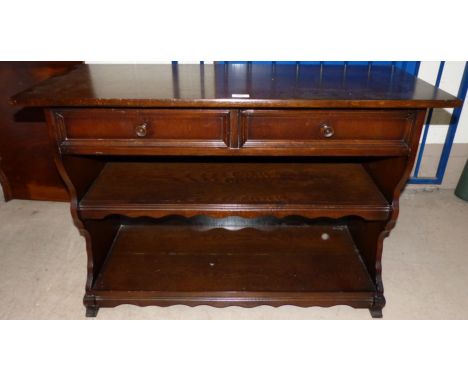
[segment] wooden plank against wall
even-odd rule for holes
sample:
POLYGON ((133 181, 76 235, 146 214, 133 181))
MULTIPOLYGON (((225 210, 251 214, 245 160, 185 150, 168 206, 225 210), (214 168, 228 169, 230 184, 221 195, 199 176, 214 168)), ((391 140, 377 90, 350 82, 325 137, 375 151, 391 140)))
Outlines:
POLYGON ((47 78, 67 72, 80 62, 0 62, 0 182, 3 188, 5 200, 18 199, 68 201, 68 194, 54 164, 44 117, 41 109, 16 107, 10 104, 9 97, 47 78))

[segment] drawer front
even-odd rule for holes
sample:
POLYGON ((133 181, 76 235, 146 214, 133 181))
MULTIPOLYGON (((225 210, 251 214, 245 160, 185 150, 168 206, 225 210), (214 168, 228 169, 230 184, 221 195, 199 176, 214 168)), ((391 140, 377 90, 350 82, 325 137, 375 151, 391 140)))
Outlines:
POLYGON ((248 148, 288 147, 295 148, 314 147, 328 145, 334 146, 341 145, 366 146, 374 144, 402 146, 407 144, 415 116, 414 112, 402 110, 380 111, 317 110, 311 111, 277 110, 244 110, 241 114, 241 135, 240 139, 241 147, 248 148))
POLYGON ((99 147, 99 150, 108 147, 128 147, 179 148, 228 148, 230 139, 229 110, 192 110, 184 109, 180 110, 160 109, 156 110, 144 109, 62 109, 55 111, 55 119, 59 123, 60 139, 64 147, 72 148, 87 147, 99 147))

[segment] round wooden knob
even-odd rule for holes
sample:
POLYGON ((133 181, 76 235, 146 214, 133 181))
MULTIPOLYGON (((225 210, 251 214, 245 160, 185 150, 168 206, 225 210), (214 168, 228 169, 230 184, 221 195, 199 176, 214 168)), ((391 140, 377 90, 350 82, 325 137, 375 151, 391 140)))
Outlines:
POLYGON ((142 123, 144 124, 138 125, 135 129, 136 135, 139 137, 145 137, 147 134, 147 123, 142 123))
POLYGON ((321 127, 321 132, 323 136, 323 137, 327 138, 331 138, 334 134, 334 129, 330 126, 326 124, 323 124, 321 127))

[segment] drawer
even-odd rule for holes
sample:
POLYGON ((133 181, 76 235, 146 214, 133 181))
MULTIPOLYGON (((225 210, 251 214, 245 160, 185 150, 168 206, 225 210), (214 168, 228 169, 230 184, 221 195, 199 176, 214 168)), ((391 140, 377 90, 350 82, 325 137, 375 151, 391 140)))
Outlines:
POLYGON ((400 147, 407 144, 415 116, 414 112, 403 110, 382 110, 374 111, 370 110, 358 111, 336 110, 314 110, 310 111, 282 110, 242 110, 241 119, 240 146, 246 148, 276 148, 287 147, 296 148, 352 145, 356 147, 380 144, 385 146, 392 145, 400 147))
POLYGON ((55 118, 59 126, 59 139, 66 151, 79 151, 80 146, 87 151, 94 149, 99 150, 99 153, 106 152, 114 148, 150 147, 157 148, 228 148, 230 139, 229 110, 146 109, 61 109, 54 112, 55 118))

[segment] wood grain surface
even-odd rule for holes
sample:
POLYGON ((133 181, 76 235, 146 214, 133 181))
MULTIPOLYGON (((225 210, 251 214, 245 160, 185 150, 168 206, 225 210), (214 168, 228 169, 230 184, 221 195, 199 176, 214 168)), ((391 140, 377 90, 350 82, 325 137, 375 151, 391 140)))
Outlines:
POLYGON ((80 215, 85 218, 101 218, 114 214, 120 214, 133 217, 144 216, 157 217, 173 214, 192 216, 199 214, 207 214, 211 216, 223 216, 234 215, 251 217, 265 214, 276 216, 301 215, 309 217, 341 217, 349 215, 360 216, 369 219, 384 219, 388 217, 391 207, 362 165, 358 163, 222 163, 174 163, 116 162, 107 164, 79 204, 80 215))
POLYGON ((5 199, 23 199, 42 200, 65 201, 69 199, 67 190, 56 168, 53 158, 53 147, 50 142, 43 112, 40 108, 27 108, 11 105, 9 98, 14 94, 53 76, 66 72, 79 63, 77 62, 14 62, 2 61, 0 65, 0 182, 3 188, 5 199))
POLYGON ((367 67, 359 67, 304 65, 300 66, 285 64, 220 64, 205 65, 178 64, 174 65, 83 65, 69 73, 45 82, 14 97, 11 102, 23 105, 46 106, 181 107, 222 107, 264 108, 273 107, 330 108, 416 108, 461 106, 461 100, 401 70, 375 66, 370 73, 367 67), (237 98, 238 93, 249 98, 237 98))
POLYGON ((94 286, 98 290, 185 292, 205 291, 218 292, 227 291, 256 292, 373 292, 373 284, 345 225, 327 225, 271 227, 267 230, 255 228, 245 228, 238 230, 205 227, 201 230, 188 226, 144 225, 122 226, 106 263, 94 286))

